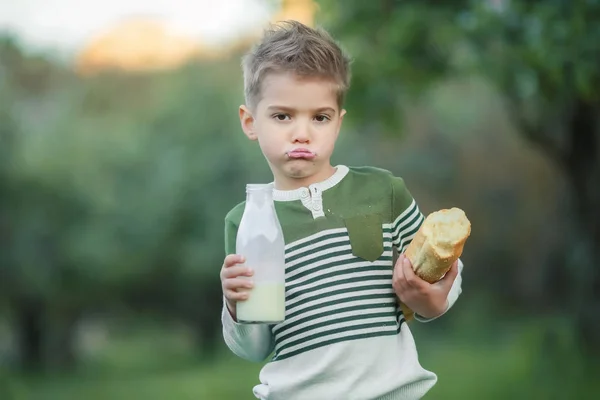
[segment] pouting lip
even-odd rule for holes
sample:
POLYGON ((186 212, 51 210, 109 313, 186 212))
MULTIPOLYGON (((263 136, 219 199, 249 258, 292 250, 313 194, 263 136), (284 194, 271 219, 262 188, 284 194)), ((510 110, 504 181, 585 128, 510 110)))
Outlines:
POLYGON ((286 155, 290 158, 312 158, 316 157, 316 153, 313 152, 305 148, 296 148, 286 152, 286 155))

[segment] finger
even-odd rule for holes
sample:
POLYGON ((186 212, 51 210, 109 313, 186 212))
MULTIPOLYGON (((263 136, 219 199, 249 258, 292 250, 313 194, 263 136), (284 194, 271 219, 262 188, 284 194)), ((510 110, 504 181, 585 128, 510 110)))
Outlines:
POLYGON ((252 281, 248 279, 240 278, 236 278, 232 279, 227 279, 223 281, 223 288, 227 290, 232 290, 236 291, 239 289, 249 289, 253 288, 254 285, 252 281))
POLYGON ((243 256, 236 254, 229 254, 231 255, 227 255, 224 261, 223 267, 225 268, 229 268, 237 264, 239 264, 245 262, 245 258, 243 256))
POLYGON ((245 266, 239 265, 236 266, 222 269, 221 280, 235 278, 241 276, 247 276, 249 277, 253 275, 253 270, 250 268, 245 266))
POLYGON ((458 260, 456 260, 452 265, 451 267, 441 280, 441 284, 445 286, 452 286, 458 274, 458 260))
POLYGON ((398 259, 397 259, 393 269, 393 273, 392 280, 394 281, 396 280, 398 275, 398 270, 400 264, 401 266, 401 262, 403 255, 399 255, 398 259))
POLYGON ((398 259, 392 270, 393 274, 392 275, 392 286, 395 291, 398 291, 399 287, 397 268, 398 264, 398 259))
POLYGON ((406 280, 404 275, 403 264, 405 258, 404 254, 400 255, 395 266, 394 271, 395 276, 394 281, 395 285, 395 289, 400 290, 405 290, 407 287, 406 280))
POLYGON ((407 286, 419 289, 424 288, 426 282, 416 275, 414 271, 411 263, 407 256, 403 261, 402 269, 407 286))
POLYGON ((248 299, 249 294, 247 291, 243 291, 237 292, 232 290, 228 290, 226 291, 225 292, 225 296, 228 300, 236 302, 239 301, 243 301, 248 299))

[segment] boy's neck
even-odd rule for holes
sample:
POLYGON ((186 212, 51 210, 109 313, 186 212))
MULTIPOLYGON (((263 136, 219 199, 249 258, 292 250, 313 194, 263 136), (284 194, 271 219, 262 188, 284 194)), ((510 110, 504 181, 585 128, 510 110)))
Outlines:
POLYGON ((292 178, 286 177, 282 178, 274 177, 274 188, 277 190, 286 191, 295 190, 303 187, 307 187, 315 183, 322 182, 326 180, 335 174, 336 170, 335 166, 329 165, 317 173, 308 177, 302 178, 292 178))

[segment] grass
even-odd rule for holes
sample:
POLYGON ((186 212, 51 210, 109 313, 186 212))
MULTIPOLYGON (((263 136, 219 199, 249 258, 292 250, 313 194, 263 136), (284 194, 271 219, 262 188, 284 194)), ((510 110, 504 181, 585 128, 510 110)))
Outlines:
MULTIPOLYGON (((199 362, 188 336, 181 330, 155 330, 144 328, 114 337, 89 354, 81 369, 71 374, 40 377, 13 377, 0 382, 0 400, 126 400, 249 399, 253 398, 251 389, 257 382, 261 366, 238 359, 222 346, 213 362, 199 362)), ((593 398, 591 394, 600 392, 600 385, 592 380, 600 370, 585 370, 572 346, 567 342, 554 353, 558 359, 544 357, 544 343, 539 340, 539 328, 521 328, 512 335, 482 336, 483 340, 457 339, 458 335, 445 336, 443 341, 424 332, 416 332, 422 365, 438 374, 439 381, 426 398, 430 400, 475 399, 581 399, 593 398)))
POLYGON ((212 363, 204 361, 195 349, 193 335, 185 328, 136 322, 134 327, 121 324, 107 332, 96 327, 84 334, 83 359, 79 369, 70 373, 50 373, 43 376, 3 376, 0 369, 0 400, 131 400, 142 399, 146 400, 225 399, 248 398, 251 388, 255 385, 261 365, 238 359, 222 345, 212 363))
POLYGON ((100 377, 86 376, 55 377, 51 379, 37 379, 21 381, 14 400, 77 400, 81 399, 96 400, 126 400, 143 399, 147 400, 228 399, 249 398, 251 387, 255 384, 259 366, 237 361, 229 356, 224 356, 214 365, 205 365, 187 366, 181 369, 169 369, 137 375, 128 375, 121 377, 117 375, 105 375, 100 377))

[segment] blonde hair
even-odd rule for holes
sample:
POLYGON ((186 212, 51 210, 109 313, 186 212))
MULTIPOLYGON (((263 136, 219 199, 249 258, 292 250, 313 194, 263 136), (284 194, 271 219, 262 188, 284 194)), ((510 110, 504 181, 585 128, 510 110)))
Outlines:
POLYGON ((335 86, 339 107, 343 104, 350 82, 350 59, 326 31, 320 28, 314 29, 297 21, 289 20, 271 26, 266 30, 262 39, 242 60, 242 66, 244 77, 244 91, 246 102, 250 107, 255 107, 260 99, 262 82, 268 73, 277 72, 291 72, 302 77, 320 77, 332 80, 335 86))

